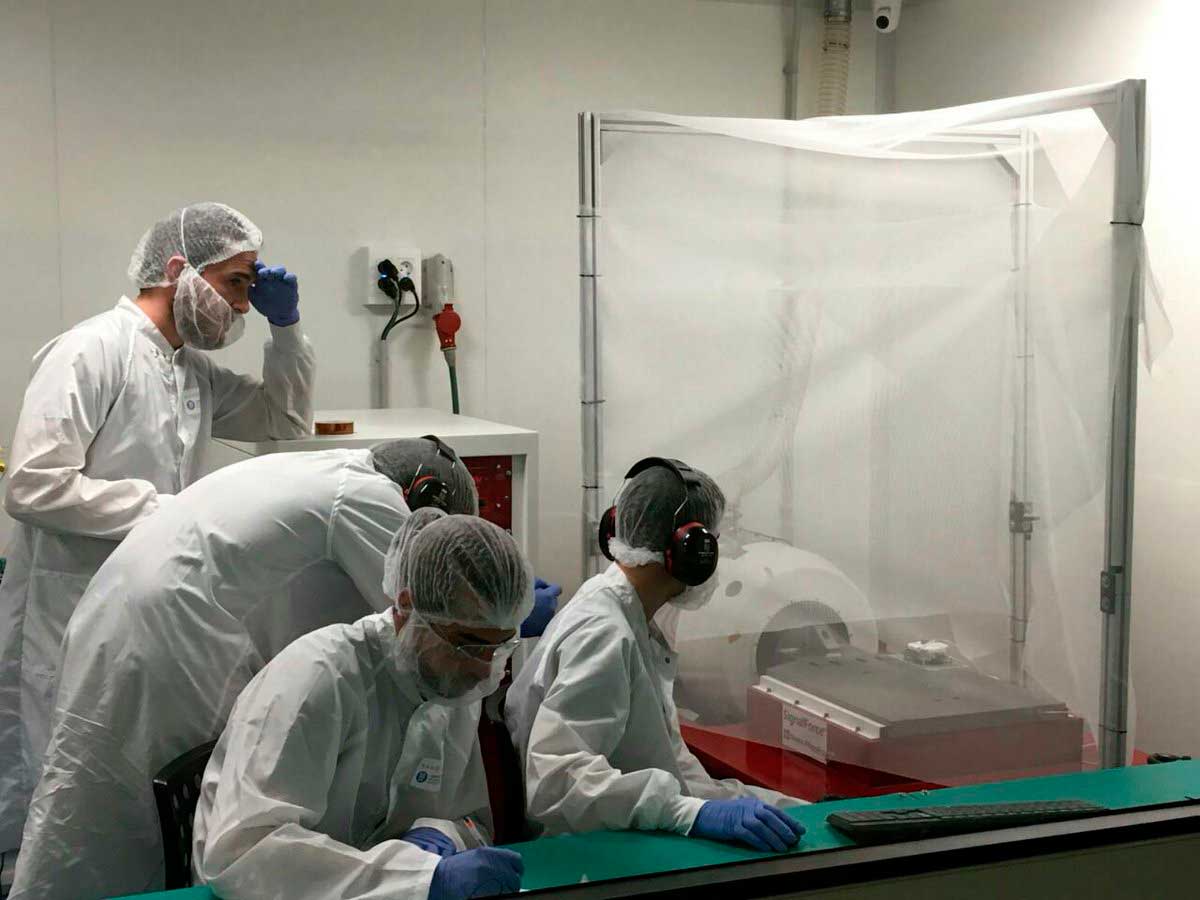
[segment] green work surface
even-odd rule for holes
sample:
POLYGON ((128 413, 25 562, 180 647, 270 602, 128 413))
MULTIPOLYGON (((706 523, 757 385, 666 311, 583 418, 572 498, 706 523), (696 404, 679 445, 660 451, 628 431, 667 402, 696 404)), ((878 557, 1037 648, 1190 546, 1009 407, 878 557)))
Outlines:
POLYGON ((114 898, 114 900, 130 900, 135 897, 139 900, 214 900, 214 896, 208 887, 193 887, 179 890, 131 895, 120 898, 114 898))
MULTIPOLYGON (((853 846, 853 842, 826 824, 825 817, 835 810, 1066 799, 1088 800, 1113 809, 1160 804, 1200 797, 1200 762, 1186 762, 1047 777, 907 794, 894 794, 792 808, 787 811, 807 829, 794 854, 853 846)), ((644 875, 762 858, 771 855, 716 842, 660 833, 628 832, 600 832, 559 836, 510 846, 521 853, 526 867, 522 887, 529 890, 617 878, 644 875)))
MULTIPOLYGON (((1068 799, 1092 801, 1114 810, 1200 799, 1200 761, 1185 761, 1162 765, 1134 767, 914 793, 896 794, 825 803, 789 809, 789 813, 806 827, 806 835, 793 853, 821 851, 853 846, 851 841, 826 825, 825 817, 834 810, 1068 799)), ((521 854, 526 865, 522 888, 530 890, 650 874, 764 858, 770 855, 721 843, 668 834, 630 831, 563 835, 509 846, 521 854)), ((163 900, 211 900, 212 895, 205 887, 138 896, 163 900)))

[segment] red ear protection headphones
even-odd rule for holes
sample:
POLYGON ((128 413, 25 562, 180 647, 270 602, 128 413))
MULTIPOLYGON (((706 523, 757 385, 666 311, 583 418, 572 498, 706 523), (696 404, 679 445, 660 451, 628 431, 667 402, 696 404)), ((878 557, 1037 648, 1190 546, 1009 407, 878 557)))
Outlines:
MULTIPOLYGON (((680 520, 689 498, 700 488, 700 479, 692 469, 679 460, 651 456, 636 463, 625 476, 626 481, 651 468, 665 468, 674 473, 685 488, 685 498, 676 511, 670 536, 665 549, 665 563, 668 574, 687 585, 696 586, 705 582, 715 573, 719 559, 718 537, 702 522, 680 520)), ((616 533, 616 506, 612 505, 601 517, 598 536, 601 550, 607 559, 614 560, 609 545, 616 533)))
MULTIPOLYGON (((404 491, 405 499, 411 512, 431 505, 447 512, 453 491, 437 474, 432 472, 422 475, 424 464, 420 464, 417 469, 410 484, 404 491)), ((458 461, 457 453, 437 437, 432 435, 425 435, 420 439, 430 441, 434 444, 438 454, 449 460, 452 465, 458 461)))

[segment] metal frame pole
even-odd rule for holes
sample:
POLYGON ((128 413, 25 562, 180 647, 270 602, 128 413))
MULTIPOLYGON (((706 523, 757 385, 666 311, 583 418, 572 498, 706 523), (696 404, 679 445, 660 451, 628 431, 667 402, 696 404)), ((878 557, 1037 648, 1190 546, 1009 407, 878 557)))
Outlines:
MULTIPOLYGON (((1114 303, 1112 353, 1115 365, 1106 493, 1105 561, 1101 578, 1102 646, 1102 671, 1099 742, 1102 767, 1111 768, 1125 766, 1128 754, 1128 703, 1131 635, 1133 526, 1139 321, 1142 298, 1141 246, 1135 248, 1133 279, 1123 305, 1114 303)), ((1145 82, 1124 82, 1118 94, 1114 143, 1116 148, 1114 217, 1113 229, 1140 228, 1144 197, 1146 136, 1145 132, 1145 82)), ((1119 279, 1114 285, 1114 300, 1119 300, 1124 289, 1119 279)), ((1114 251, 1114 272, 1119 275, 1121 255, 1114 251)))
MULTIPOLYGON (((1105 562, 1101 578, 1102 646, 1102 668, 1100 725, 1101 764, 1105 769, 1123 766, 1127 761, 1128 703, 1131 636, 1132 580, 1132 553, 1136 424, 1138 343, 1140 301, 1139 276, 1135 276, 1135 285, 1125 310, 1114 309, 1113 342, 1116 370, 1112 407, 1106 504, 1107 510, 1105 562)), ((1114 227, 1130 227, 1130 223, 1114 223, 1114 227)))
POLYGON ((1010 681, 1015 684, 1025 684, 1025 655, 1028 625, 1032 601, 1030 554, 1035 518, 1032 512, 1029 460, 1030 440, 1029 433, 1033 367, 1033 355, 1029 273, 1028 268, 1030 248, 1030 215, 1033 191, 1034 139, 1029 129, 1021 129, 1020 148, 1015 167, 1014 242, 1014 267, 1016 275, 1015 320, 1019 382, 1016 400, 1013 460, 1013 481, 1009 509, 1010 551, 1010 681))
POLYGON ((593 575, 597 543, 595 537, 601 515, 603 410, 599 348, 600 342, 597 295, 596 243, 600 123, 593 113, 580 113, 578 118, 579 176, 580 304, 581 377, 583 546, 582 573, 585 579, 593 575))

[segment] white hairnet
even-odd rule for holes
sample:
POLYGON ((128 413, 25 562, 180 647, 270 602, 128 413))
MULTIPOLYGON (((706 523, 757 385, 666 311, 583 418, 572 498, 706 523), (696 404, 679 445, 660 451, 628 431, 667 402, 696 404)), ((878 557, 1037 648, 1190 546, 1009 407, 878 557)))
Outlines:
POLYGON ((616 531, 609 547, 615 559, 624 565, 637 566, 664 562, 664 552, 677 525, 698 521, 714 532, 719 532, 725 506, 725 498, 722 491, 708 475, 693 469, 700 483, 690 491, 677 475, 665 467, 657 466, 644 470, 626 482, 616 500, 616 531))
POLYGON ((262 232, 245 215, 230 207, 216 202, 203 202, 178 209, 150 227, 141 238, 132 256, 128 271, 129 279, 139 288, 165 286, 171 283, 166 274, 166 262, 174 255, 182 256, 198 271, 246 251, 258 251, 262 244, 262 232))
POLYGON ((412 513, 403 523, 391 541, 385 560, 382 588, 386 596, 394 602, 407 580, 401 569, 410 543, 420 531, 437 519, 445 517, 447 513, 435 507, 426 507, 412 513))
POLYGON ((413 438, 384 442, 371 448, 373 463, 376 470, 406 490, 411 486, 418 472, 435 475, 446 484, 450 492, 448 512, 455 514, 478 515, 478 499, 476 486, 472 476, 460 459, 450 460, 442 453, 434 442, 424 438, 413 438))
POLYGON ((488 628, 505 629, 518 627, 532 609, 534 599, 531 570, 512 537, 503 529, 481 518, 463 515, 421 517, 422 525, 413 526, 417 533, 401 546, 400 589, 410 589, 414 610, 428 621, 475 625, 488 628))

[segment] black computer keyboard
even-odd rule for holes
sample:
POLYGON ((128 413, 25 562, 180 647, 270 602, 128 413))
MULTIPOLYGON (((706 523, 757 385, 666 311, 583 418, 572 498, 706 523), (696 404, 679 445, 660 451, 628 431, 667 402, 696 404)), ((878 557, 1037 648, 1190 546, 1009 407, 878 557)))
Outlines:
POLYGON ((860 844, 876 844, 915 840, 1085 817, 1108 811, 1102 806, 1081 800, 1059 800, 1053 801, 1024 802, 835 812, 826 817, 829 824, 860 844))

